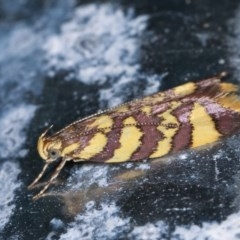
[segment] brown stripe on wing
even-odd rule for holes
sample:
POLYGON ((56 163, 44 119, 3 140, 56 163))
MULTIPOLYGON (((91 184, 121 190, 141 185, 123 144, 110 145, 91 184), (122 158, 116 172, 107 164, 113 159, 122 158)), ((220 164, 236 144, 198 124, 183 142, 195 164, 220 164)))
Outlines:
POLYGON ((157 147, 155 148, 153 153, 150 156, 150 158, 157 158, 165 155, 172 151, 172 141, 178 129, 179 124, 178 120, 172 113, 172 111, 181 105, 181 101, 172 101, 170 105, 169 109, 168 109, 162 113, 159 114, 159 117, 162 118, 162 123, 157 126, 157 130, 163 134, 164 136, 158 143, 157 147))
MULTIPOLYGON (((80 143, 81 144, 81 148, 83 148, 87 146, 89 142, 92 137, 93 136, 89 135, 82 136, 81 131, 79 131, 78 126, 74 125, 70 125, 72 126, 68 127, 66 131, 61 132, 55 137, 61 139, 63 149, 64 148, 68 147, 68 146, 76 143, 80 143)), ((80 149, 78 149, 72 154, 77 153, 80 151, 80 149)))
POLYGON ((73 144, 79 143, 79 147, 71 152, 68 153, 69 158, 71 158, 75 161, 81 161, 81 160, 78 156, 81 152, 84 149, 90 144, 90 140, 92 139, 94 135, 92 134, 88 135, 81 136, 83 135, 76 135, 71 137, 73 138, 63 139, 63 146, 67 147, 73 144))
POLYGON ((178 120, 180 124, 178 130, 173 138, 172 143, 172 150, 174 153, 184 149, 188 149, 191 144, 192 138, 192 126, 190 122, 189 117, 193 107, 193 103, 191 103, 184 106, 184 104, 175 109, 172 113, 178 120))
POLYGON ((141 144, 139 147, 132 156, 131 159, 132 161, 141 160, 148 158, 154 151, 157 146, 159 141, 164 137, 162 133, 163 132, 158 131, 157 128, 158 124, 159 124, 163 121, 157 116, 149 116, 142 112, 137 113, 139 114, 134 115, 134 118, 140 123, 139 126, 143 135, 141 138, 141 144))
MULTIPOLYGON (((79 143, 79 147, 70 153, 69 154, 70 158, 71 156, 75 162, 80 161, 82 161, 81 155, 87 147, 91 146, 91 140, 93 140, 97 133, 101 132, 101 129, 98 129, 97 126, 95 127, 90 128, 87 132, 85 127, 85 131, 75 131, 68 137, 63 138, 63 140, 65 144, 65 146, 68 146, 75 143, 79 143)), ((70 127, 76 129, 78 124, 75 124, 70 127)), ((84 160, 90 161, 90 158, 85 158, 84 160)), ((88 122, 90 123, 91 121, 91 123, 95 121, 95 119, 92 120, 88 122)), ((103 132, 105 135, 104 131, 103 132)))
POLYGON ((213 86, 215 86, 216 88, 216 86, 220 87, 221 80, 217 77, 211 77, 213 78, 204 79, 206 80, 199 81, 195 83, 198 89, 208 89, 213 86))
POLYGON ((239 123, 240 121, 240 115, 239 113, 234 111, 235 110, 228 109, 221 106, 217 103, 212 100, 208 99, 199 99, 198 101, 200 102, 202 106, 204 106, 207 112, 212 118, 215 123, 216 128, 222 135, 226 135, 235 133, 240 127, 239 123))
POLYGON ((89 161, 98 162, 103 162, 113 157, 115 149, 117 149, 121 147, 119 140, 121 136, 122 127, 123 122, 126 118, 126 116, 122 116, 114 119, 114 123, 112 129, 107 133, 106 134, 107 139, 107 143, 102 152, 99 153, 89 160, 89 161))
POLYGON ((214 98, 215 97, 221 93, 222 93, 221 87, 220 84, 220 80, 216 78, 213 78, 209 79, 198 82, 195 83, 196 88, 194 93, 191 94, 187 96, 187 100, 188 99, 192 98, 192 100, 198 99, 202 97, 214 98))

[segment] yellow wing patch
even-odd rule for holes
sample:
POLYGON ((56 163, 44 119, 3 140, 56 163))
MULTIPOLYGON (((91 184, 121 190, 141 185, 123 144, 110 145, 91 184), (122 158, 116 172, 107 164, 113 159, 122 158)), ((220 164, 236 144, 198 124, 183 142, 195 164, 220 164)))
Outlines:
POLYGON ((81 143, 74 143, 70 145, 69 145, 62 150, 62 156, 64 156, 70 153, 79 148, 80 144, 81 143))
POLYGON ((197 147, 205 144, 214 142, 218 140, 221 136, 221 134, 216 130, 215 125, 211 117, 206 111, 205 108, 198 103, 195 103, 190 115, 190 121, 193 127, 192 138, 192 146, 190 147, 197 147))
MULTIPOLYGON (((165 93, 159 92, 161 93, 157 93, 150 96, 145 97, 144 100, 146 105, 148 104, 153 105, 157 103, 160 103, 166 99, 166 97, 165 93)), ((134 102, 134 105, 138 105, 138 104, 141 100, 140 98, 139 101, 134 102)))
POLYGON ((90 129, 95 128, 93 127, 102 128, 111 128, 113 124, 113 120, 110 116, 106 115, 102 115, 102 116, 97 117, 95 121, 87 127, 90 129))
POLYGON ((75 159, 76 158, 87 160, 93 157, 97 154, 102 151, 107 143, 107 138, 104 134, 99 132, 100 133, 96 133, 90 141, 88 146, 85 147, 78 155, 74 155, 75 159))
MULTIPOLYGON (((124 126, 122 130, 122 131, 119 142, 120 142, 120 148, 116 149, 114 152, 114 156, 110 159, 106 161, 107 163, 122 162, 130 160, 130 159, 132 155, 137 149, 141 144, 140 138, 142 137, 143 133, 135 126, 124 126)), ((135 124, 136 122, 133 117, 128 117, 124 122, 124 124, 135 124)))
POLYGON ((222 106, 229 109, 234 110, 238 112, 240 112, 240 107, 239 100, 240 100, 238 96, 236 95, 231 95, 227 96, 217 99, 217 102, 222 106))
POLYGON ((155 158, 160 157, 168 153, 171 149, 171 143, 172 139, 176 132, 178 128, 168 128, 166 127, 169 123, 178 125, 179 123, 176 117, 171 114, 171 111, 176 108, 181 104, 179 103, 173 102, 172 105, 171 109, 170 109, 159 115, 159 117, 163 117, 165 119, 162 123, 162 125, 160 125, 157 127, 158 131, 162 132, 164 135, 164 139, 158 142, 158 145, 156 149, 153 154, 150 155, 150 158, 155 158))
POLYGON ((129 111, 128 107, 126 105, 122 105, 113 110, 119 113, 125 113, 129 111))
POLYGON ((221 91, 224 92, 236 92, 238 90, 238 86, 234 84, 230 83, 222 83, 220 84, 221 88, 221 91))
POLYGON ((152 110, 153 109, 149 106, 144 106, 143 108, 142 106, 142 110, 141 108, 142 112, 143 112, 148 115, 150 115, 152 110))
POLYGON ((173 90, 176 95, 184 96, 187 95, 194 93, 196 89, 196 84, 192 82, 191 82, 184 84, 180 86, 174 88, 173 90))
POLYGON ((135 117, 127 117, 129 118, 125 119, 123 123, 127 125, 128 124, 132 124, 133 125, 137 123, 135 119, 133 118, 135 117))

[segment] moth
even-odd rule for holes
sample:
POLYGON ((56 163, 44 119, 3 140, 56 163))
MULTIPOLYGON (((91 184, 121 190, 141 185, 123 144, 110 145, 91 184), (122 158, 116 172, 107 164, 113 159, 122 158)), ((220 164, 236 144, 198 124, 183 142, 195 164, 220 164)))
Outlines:
POLYGON ((57 160, 61 159, 59 164, 54 172, 43 188, 33 199, 37 199, 42 196, 52 183, 57 177, 67 161, 81 162, 118 163, 158 158, 170 153, 175 153, 185 149, 197 147, 220 140, 223 137, 235 133, 240 127, 240 101, 236 93, 239 88, 235 85, 230 83, 222 82, 220 76, 196 82, 189 82, 164 92, 161 92, 114 107, 74 122, 61 130, 51 135, 46 131, 38 138, 37 148, 40 156, 45 161, 45 165, 37 177, 29 187, 31 189, 39 182, 49 165, 57 160))

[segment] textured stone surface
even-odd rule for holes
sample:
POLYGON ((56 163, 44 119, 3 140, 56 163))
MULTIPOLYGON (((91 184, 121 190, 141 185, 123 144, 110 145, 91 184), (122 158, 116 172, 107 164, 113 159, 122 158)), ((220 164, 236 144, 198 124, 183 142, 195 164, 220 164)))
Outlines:
POLYGON ((240 4, 236 1, 177 1, 173 0, 151 1, 107 1, 40 1, 0 0, 0 171, 0 200, 0 239, 196 239, 239 239, 240 230, 239 221, 239 135, 234 136, 216 145, 166 158, 165 165, 160 162, 116 165, 84 164, 67 164, 58 181, 49 191, 49 196, 35 202, 31 201, 32 193, 25 188, 35 177, 43 165, 36 151, 36 142, 38 137, 47 126, 54 123, 54 130, 58 130, 74 120, 110 106, 151 93, 170 88, 191 80, 203 79, 223 71, 231 73, 227 80, 235 83, 239 82, 240 4))

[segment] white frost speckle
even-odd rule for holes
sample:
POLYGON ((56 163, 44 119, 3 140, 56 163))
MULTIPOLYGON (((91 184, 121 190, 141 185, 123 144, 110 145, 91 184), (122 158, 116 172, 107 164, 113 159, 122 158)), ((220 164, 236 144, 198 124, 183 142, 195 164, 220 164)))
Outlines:
POLYGON ((136 165, 135 169, 145 170, 150 169, 150 167, 149 163, 140 163, 136 165))
POLYGON ((240 239, 240 212, 230 215, 228 218, 220 223, 214 222, 204 222, 201 227, 196 225, 192 225, 188 227, 186 226, 177 226, 174 232, 173 232, 169 238, 169 227, 166 223, 162 221, 158 221, 155 223, 148 223, 143 226, 137 226, 129 233, 129 237, 134 239, 149 240, 167 239, 176 240, 204 240, 208 239, 215 240, 225 240, 227 239, 236 240, 240 239))
POLYGON ((62 227, 63 227, 64 223, 63 224, 62 220, 55 218, 53 218, 50 222, 50 223, 53 227, 54 229, 58 229, 62 227))
MULTIPOLYGON (((1 201, 0 206, 0 233, 7 223, 11 222, 10 218, 15 208, 14 202, 16 198, 15 193, 22 183, 18 178, 20 171, 20 167, 14 161, 19 161, 19 158, 25 157, 29 150, 24 148, 27 137, 26 132, 27 128, 34 114, 37 107, 28 101, 28 96, 38 96, 41 92, 43 85, 41 70, 42 58, 41 51, 39 47, 43 41, 43 35, 35 32, 34 28, 29 25, 24 23, 26 21, 17 21, 12 24, 10 22, 5 25, 4 19, 0 27, 1 34, 0 47, 0 90, 1 88, 0 97, 1 106, 0 119, 0 186, 0 197, 1 201)), ((13 237, 8 236, 8 239, 21 239, 17 232, 13 237)), ((14 8, 14 4, 12 4, 11 9, 14 8)))
POLYGON ((148 84, 145 90, 144 91, 144 95, 147 95, 155 93, 158 88, 159 90, 161 79, 162 79, 168 75, 167 71, 166 73, 161 74, 160 76, 158 75, 149 76, 147 77, 146 75, 147 81, 148 79, 148 84))
POLYGON ((96 209, 95 205, 91 204, 87 205, 87 209, 84 213, 80 214, 75 218, 75 222, 71 224, 68 228, 66 233, 61 235, 60 238, 62 240, 77 240, 82 239, 80 240, 97 239, 112 239, 117 237, 120 232, 121 234, 124 230, 128 230, 129 226, 129 218, 124 219, 119 216, 119 210, 117 206, 113 204, 101 204, 100 209, 96 209))
POLYGON ((13 29, 13 31, 9 31, 9 35, 4 36, 0 43, 1 54, 0 57, 0 62, 3 62, 8 58, 19 56, 25 56, 35 49, 34 44, 36 44, 36 35, 32 30, 32 29, 23 25, 19 24, 20 25, 16 25, 13 29))
POLYGON ((201 44, 202 44, 203 47, 206 47, 208 41, 211 37, 211 35, 207 32, 203 32, 201 33, 197 33, 196 36, 201 44))
MULTIPOLYGON (((0 157, 3 158, 16 156, 17 153, 26 139, 24 132, 26 126, 32 118, 35 112, 36 108, 36 106, 32 105, 24 105, 26 104, 22 105, 16 106, 6 111, 4 115, 0 118, 0 157)), ((20 155, 22 155, 22 152, 20 152, 20 155)))
POLYGON ((108 185, 107 178, 108 170, 108 166, 104 165, 104 166, 84 165, 79 168, 73 169, 71 175, 68 179, 68 184, 73 190, 77 189, 77 190, 81 189, 85 189, 89 187, 93 184, 98 184, 99 187, 103 187, 108 185))
POLYGON ((218 63, 221 65, 225 64, 226 61, 224 59, 220 59, 219 58, 218 63))
POLYGON ((131 233, 129 234, 129 238, 132 239, 151 240, 155 240, 160 239, 162 240, 167 239, 166 236, 166 235, 168 231, 168 225, 166 224, 162 221, 159 221, 154 224, 150 223, 148 223, 143 226, 139 226, 135 227, 131 233))
POLYGON ((190 156, 186 153, 182 153, 180 154, 179 154, 178 158, 181 160, 185 160, 190 156))
POLYGON ((167 73, 161 75, 143 76, 140 72, 140 64, 139 64, 141 49, 141 41, 147 26, 148 16, 145 15, 135 16, 132 8, 125 12, 116 5, 108 4, 97 5, 91 4, 90 5, 82 6, 76 9, 72 19, 62 25, 60 33, 50 37, 44 46, 47 62, 47 72, 52 76, 61 70, 68 72, 66 80, 74 79, 82 82, 86 84, 98 84, 99 88, 99 99, 100 107, 112 107, 124 102, 123 96, 126 97, 123 93, 132 91, 133 84, 142 79, 147 83, 143 91, 144 95, 153 93, 157 91, 160 85, 162 79, 167 73))
POLYGON ((184 227, 177 227, 174 233, 175 238, 173 239, 190 240, 202 240, 206 239, 217 240, 224 240, 228 239, 235 240, 240 239, 240 212, 238 212, 238 213, 230 215, 226 220, 220 223, 215 222, 211 223, 203 223, 202 227, 201 227, 194 225, 188 228, 184 227), (179 238, 176 237, 178 236, 179 238))
POLYGON ((17 181, 18 174, 20 173, 20 170, 16 163, 9 162, 4 162, 0 167, 0 187, 1 185, 0 192, 1 199, 0 204, 0 231, 1 231, 9 220, 10 217, 15 206, 13 202, 15 195, 15 190, 21 186, 19 185, 21 185, 19 181, 17 181))
POLYGON ((106 81, 108 77, 132 76, 138 70, 139 66, 136 62, 138 51, 138 40, 146 26, 147 16, 133 17, 133 11, 129 10, 126 14, 120 9, 110 4, 92 5, 82 6, 76 9, 72 19, 68 22, 62 25, 60 34, 50 37, 44 47, 47 54, 47 58, 49 65, 49 69, 62 70, 74 70, 77 75, 77 79, 87 84, 106 81))
POLYGON ((238 7, 237 11, 236 9, 236 14, 234 18, 232 19, 231 20, 230 25, 231 23, 230 29, 233 29, 233 34, 232 32, 233 37, 227 37, 228 41, 229 57, 229 61, 234 68, 235 76, 238 81, 240 81, 240 40, 240 7, 238 7))

